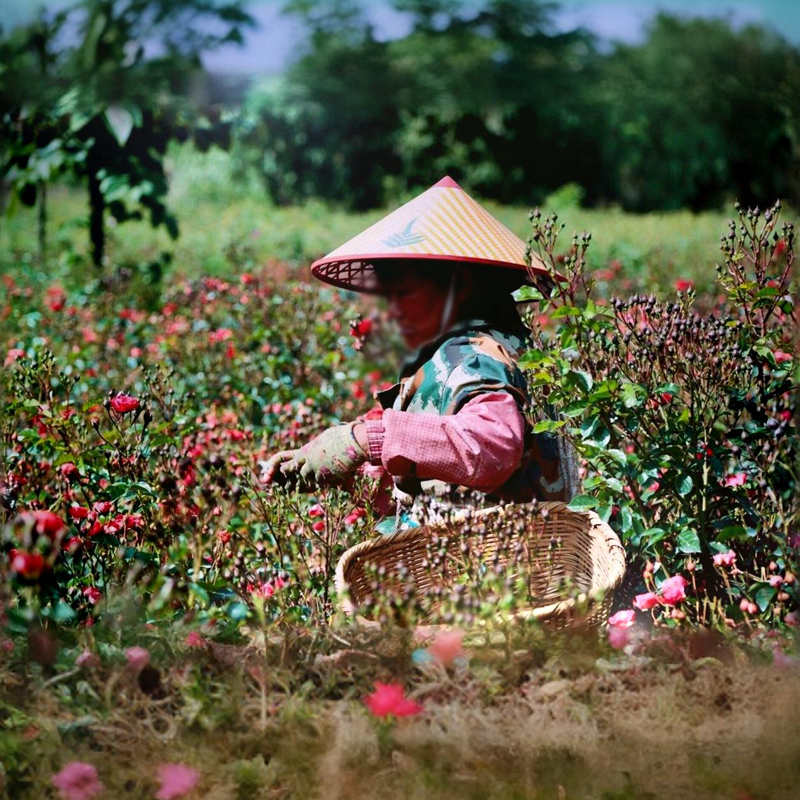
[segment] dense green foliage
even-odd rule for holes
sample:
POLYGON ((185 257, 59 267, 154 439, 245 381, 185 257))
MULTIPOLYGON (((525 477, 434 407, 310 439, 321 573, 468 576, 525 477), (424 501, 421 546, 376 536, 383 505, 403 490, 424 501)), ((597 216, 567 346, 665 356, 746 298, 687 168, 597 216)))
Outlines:
MULTIPOLYGON (((753 25, 734 29, 725 21, 657 16, 641 44, 605 47, 585 30, 557 31, 550 6, 537 0, 394 0, 392 6, 410 22, 410 32, 390 40, 377 39, 363 0, 287 2, 286 10, 304 23, 308 41, 284 75, 254 80, 244 97, 226 97, 223 106, 209 106, 204 98, 201 56, 210 49, 241 40, 252 20, 239 4, 201 0, 82 0, 65 11, 0 36, 1 174, 12 195, 7 210, 39 202, 40 254, 47 250, 47 186, 64 179, 84 185, 89 196, 88 226, 94 264, 102 265, 110 217, 116 222, 142 218, 176 235, 176 209, 168 204, 165 159, 169 142, 191 139, 203 150, 214 144, 232 151, 235 186, 259 184, 265 200, 284 205, 319 199, 362 210, 394 203, 448 173, 484 199, 529 205, 568 185, 572 204, 618 204, 629 210, 717 208, 733 196, 745 203, 800 199, 800 51, 775 34, 753 25)), ((151 258, 154 273, 162 271, 172 250, 151 258)))
POLYGON ((227 129, 212 131, 210 124, 185 97, 192 76, 200 66, 199 53, 222 44, 241 40, 241 29, 252 21, 236 4, 191 0, 82 0, 49 20, 45 15, 29 27, 14 31, 0 43, 0 109, 0 143, 4 152, 0 164, 0 173, 11 185, 14 198, 29 206, 40 200, 40 249, 45 251, 46 187, 52 180, 66 175, 86 186, 90 200, 89 229, 94 265, 102 268, 105 251, 106 211, 116 222, 140 218, 146 211, 153 227, 164 225, 174 239, 177 235, 177 223, 163 201, 168 189, 162 161, 170 140, 183 141, 192 136, 203 145, 225 140, 227 129), (203 35, 192 24, 218 22, 222 32, 203 35), (77 36, 73 46, 63 46, 69 25, 77 36), (160 53, 149 55, 145 43, 152 50, 157 43, 160 53))
POLYGON ((394 7, 410 16, 410 33, 384 42, 376 38, 363 2, 352 0, 289 3, 289 10, 303 18, 310 35, 308 50, 281 78, 255 85, 241 112, 242 162, 257 168, 270 195, 280 202, 296 202, 313 196, 346 201, 355 208, 368 208, 448 173, 479 194, 504 202, 535 202, 570 181, 583 186, 587 203, 616 202, 635 210, 718 207, 729 195, 753 203, 768 198, 796 199, 800 191, 797 142, 800 137, 800 51, 776 35, 753 25, 735 31, 725 21, 678 18, 663 14, 653 20, 641 45, 616 45, 605 53, 586 31, 558 32, 553 25, 551 7, 535 0, 482 0, 476 3, 447 0, 395 0, 394 7))

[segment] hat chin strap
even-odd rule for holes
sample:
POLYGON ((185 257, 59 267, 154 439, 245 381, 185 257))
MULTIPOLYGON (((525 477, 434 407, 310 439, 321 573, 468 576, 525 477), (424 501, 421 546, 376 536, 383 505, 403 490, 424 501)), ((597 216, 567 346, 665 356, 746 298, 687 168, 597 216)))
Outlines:
POLYGON ((445 303, 440 322, 439 332, 438 337, 446 332, 450 326, 451 322, 450 318, 453 312, 455 302, 456 290, 456 283, 457 275, 455 271, 452 274, 445 303))

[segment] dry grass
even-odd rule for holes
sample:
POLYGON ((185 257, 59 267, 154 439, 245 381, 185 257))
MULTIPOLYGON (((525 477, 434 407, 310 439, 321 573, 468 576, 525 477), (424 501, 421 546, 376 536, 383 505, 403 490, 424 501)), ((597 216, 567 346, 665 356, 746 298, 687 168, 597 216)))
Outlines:
POLYGON ((0 671, 0 757, 6 770, 5 798, 51 798, 50 776, 72 758, 95 763, 111 798, 152 798, 156 765, 180 761, 198 767, 204 778, 192 797, 219 800, 267 798, 344 800, 355 796, 367 800, 462 800, 679 798, 796 800, 800 783, 800 670, 759 662, 740 649, 715 650, 716 658, 672 645, 634 655, 613 656, 590 641, 565 641, 539 651, 536 644, 507 651, 473 648, 470 666, 448 673, 436 666, 413 667, 407 659, 407 642, 389 637, 335 652, 326 644, 304 642, 305 651, 279 658, 269 647, 198 652, 179 663, 159 665, 158 689, 147 695, 132 672, 119 665, 46 678, 37 666, 0 671), (386 726, 370 717, 361 700, 372 680, 399 676, 425 708, 424 714, 386 726))

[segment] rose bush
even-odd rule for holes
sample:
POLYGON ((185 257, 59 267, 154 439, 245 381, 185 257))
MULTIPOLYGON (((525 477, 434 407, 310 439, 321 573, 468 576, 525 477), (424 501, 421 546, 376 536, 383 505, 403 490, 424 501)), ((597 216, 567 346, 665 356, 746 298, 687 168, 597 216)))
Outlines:
POLYGON ((348 324, 335 294, 296 282, 278 289, 263 277, 246 274, 235 280, 208 279, 174 284, 158 311, 146 311, 110 292, 47 290, 42 298, 6 278, 2 303, 8 367, 2 375, 3 414, 0 425, 6 461, 2 476, 3 552, 0 569, 11 621, 20 629, 45 620, 90 625, 119 591, 131 591, 149 613, 193 612, 236 626, 253 613, 271 619, 325 619, 332 610, 330 587, 333 567, 350 534, 363 528, 371 518, 360 497, 331 492, 319 502, 281 492, 268 499, 257 484, 257 461, 270 453, 302 442, 327 425, 368 410, 381 376, 360 354, 357 362, 348 324))
POLYGON ((694 621, 732 625, 755 618, 771 623, 784 622, 798 605, 796 536, 800 525, 797 461, 799 449, 793 332, 798 319, 791 282, 796 232, 790 222, 779 225, 780 203, 765 211, 739 209, 721 243, 723 258, 717 268, 720 296, 701 308, 688 284, 671 301, 642 295, 593 301, 593 279, 586 266, 591 234, 576 235, 566 253, 558 253, 559 225, 556 214, 531 213, 532 235, 528 246, 545 261, 554 280, 549 290, 522 288, 520 298, 539 302, 538 315, 529 314, 534 345, 524 358, 537 410, 535 431, 558 431, 572 439, 583 459, 584 493, 572 500, 572 508, 593 509, 617 529, 642 569, 647 597, 636 604, 678 621, 688 614, 694 621), (743 618, 742 600, 752 612, 743 618))

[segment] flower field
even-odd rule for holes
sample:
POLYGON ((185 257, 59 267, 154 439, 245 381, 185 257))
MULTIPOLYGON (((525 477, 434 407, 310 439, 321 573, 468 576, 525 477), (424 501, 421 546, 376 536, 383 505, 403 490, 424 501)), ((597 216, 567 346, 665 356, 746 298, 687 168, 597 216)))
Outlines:
POLYGON ((183 206, 183 237, 173 264, 162 260, 156 236, 132 225, 110 239, 110 264, 102 276, 91 272, 68 224, 70 194, 54 200, 60 234, 50 261, 38 265, 23 214, 3 234, 6 252, 0 284, 1 382, 0 548, 0 797, 35 798, 366 798, 794 798, 800 790, 800 669, 798 665, 800 514, 798 507, 794 227, 779 205, 757 214, 741 208, 729 228, 725 215, 666 215, 659 225, 612 212, 566 212, 595 224, 596 258, 585 235, 564 244, 555 218, 505 211, 546 261, 571 279, 548 298, 529 288, 531 348, 524 358, 534 396, 555 406, 559 416, 536 420, 537 431, 560 430, 576 441, 585 485, 573 507, 594 510, 616 530, 628 550, 629 573, 603 630, 557 634, 535 624, 495 619, 498 602, 514 611, 513 585, 500 573, 443 599, 447 630, 423 634, 414 628, 414 604, 389 592, 372 604, 383 630, 355 628, 341 611, 332 573, 344 549, 370 536, 377 517, 370 481, 312 496, 260 485, 258 461, 373 408, 373 392, 392 379, 399 350, 383 316, 359 299, 308 282, 306 262, 365 221, 320 209, 282 209, 255 225, 244 211, 233 224, 211 200, 183 206))

